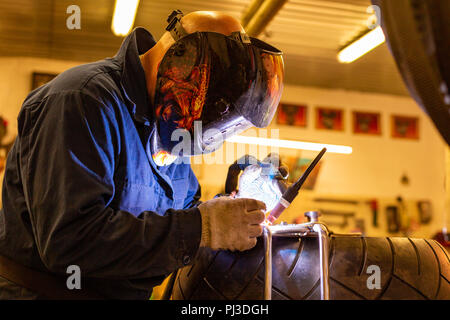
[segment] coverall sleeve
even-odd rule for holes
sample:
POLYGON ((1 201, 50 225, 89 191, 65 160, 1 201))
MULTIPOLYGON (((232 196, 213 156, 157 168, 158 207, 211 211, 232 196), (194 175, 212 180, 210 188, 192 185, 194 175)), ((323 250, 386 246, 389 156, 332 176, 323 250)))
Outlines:
POLYGON ((21 137, 21 174, 35 239, 40 256, 46 267, 52 272, 65 274, 68 265, 78 265, 83 276, 116 279, 135 279, 152 277, 167 274, 188 263, 198 250, 201 234, 201 218, 198 208, 182 210, 168 210, 164 216, 148 211, 141 213, 138 218, 126 211, 114 210, 110 206, 115 190, 113 178, 120 148, 119 127, 113 110, 93 97, 78 91, 52 94, 39 104, 27 107, 19 117, 19 133, 21 137))

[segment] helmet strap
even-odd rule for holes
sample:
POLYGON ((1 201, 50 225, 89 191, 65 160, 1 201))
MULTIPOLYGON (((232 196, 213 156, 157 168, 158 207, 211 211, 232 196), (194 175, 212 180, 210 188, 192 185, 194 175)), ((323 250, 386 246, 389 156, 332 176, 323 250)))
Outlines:
POLYGON ((174 10, 169 16, 167 20, 168 24, 166 28, 166 30, 170 32, 174 40, 177 41, 182 38, 188 34, 181 24, 181 18, 184 16, 181 10, 174 10))

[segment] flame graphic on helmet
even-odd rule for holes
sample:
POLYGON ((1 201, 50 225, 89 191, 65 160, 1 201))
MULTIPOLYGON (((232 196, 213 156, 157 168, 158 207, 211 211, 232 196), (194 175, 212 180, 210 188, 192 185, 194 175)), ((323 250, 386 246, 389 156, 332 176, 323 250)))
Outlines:
POLYGON ((174 67, 168 69, 163 73, 162 77, 165 81, 160 88, 160 93, 163 96, 162 103, 156 107, 156 116, 166 121, 170 121, 172 117, 178 128, 182 128, 190 130, 195 120, 200 119, 208 90, 210 75, 210 66, 205 58, 204 63, 198 66, 193 67, 191 72, 187 77, 183 77, 183 72, 182 68, 174 67))

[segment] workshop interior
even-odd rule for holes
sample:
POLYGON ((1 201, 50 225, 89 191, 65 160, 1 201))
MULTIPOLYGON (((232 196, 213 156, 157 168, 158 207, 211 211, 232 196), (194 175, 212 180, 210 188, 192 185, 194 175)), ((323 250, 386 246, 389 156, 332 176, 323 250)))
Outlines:
MULTIPOLYGON (((198 300, 256 300, 261 299, 306 300, 407 299, 450 300, 450 53, 450 0, 165 0, 70 0, 0 0, 0 187, 4 180, 21 124, 19 120, 23 101, 57 79, 58 75, 71 68, 115 56, 125 38, 137 27, 146 28, 157 42, 167 31, 177 33, 175 41, 189 48, 201 42, 178 34, 183 16, 194 11, 222 12, 238 20, 246 32, 236 35, 244 46, 252 44, 251 54, 257 64, 270 61, 272 69, 253 82, 244 83, 233 75, 227 79, 235 88, 267 85, 268 89, 255 88, 251 95, 261 94, 256 90, 268 90, 258 105, 239 100, 232 107, 233 127, 218 127, 226 138, 207 152, 186 154, 200 186, 202 203, 220 196, 257 199, 265 203, 267 208, 263 231, 254 248, 246 251, 217 250, 202 247, 186 266, 169 272, 152 291, 151 299, 198 300), (263 77, 276 76, 278 83, 261 84, 263 77), (264 115, 261 108, 273 108, 264 115), (231 129, 239 132, 226 136, 231 129)), ((172 160, 172 154, 165 154, 162 140, 158 158, 153 158, 159 167, 172 160)), ((171 109, 166 108, 157 125, 170 130, 171 109)), ((203 66, 214 58, 213 52, 196 65, 198 78, 205 77, 203 66)), ((160 68, 177 66, 178 46, 172 59, 160 68)), ((170 91, 178 83, 167 81, 160 86, 170 91)), ((216 36, 228 44, 239 40, 216 36)), ((184 111, 198 119, 193 108, 184 111)), ((248 59, 230 55, 226 59, 248 59)), ((90 193, 79 186, 79 193, 90 193)))

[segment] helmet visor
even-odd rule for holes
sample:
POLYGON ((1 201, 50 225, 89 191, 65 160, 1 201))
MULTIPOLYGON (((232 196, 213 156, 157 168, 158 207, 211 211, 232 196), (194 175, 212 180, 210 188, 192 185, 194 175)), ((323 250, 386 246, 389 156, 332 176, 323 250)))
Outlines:
POLYGON ((257 39, 252 38, 246 43, 233 37, 211 32, 197 32, 184 37, 174 43, 165 55, 159 67, 155 96, 155 115, 160 142, 165 150, 169 151, 181 141, 172 138, 175 130, 187 130, 191 135, 191 151, 183 149, 182 155, 192 155, 214 151, 213 146, 219 146, 223 140, 252 126, 265 127, 270 124, 280 100, 283 86, 283 61, 281 51, 257 39), (201 122, 201 126, 193 125, 197 121, 201 122), (203 132, 193 132, 200 127, 203 132))

